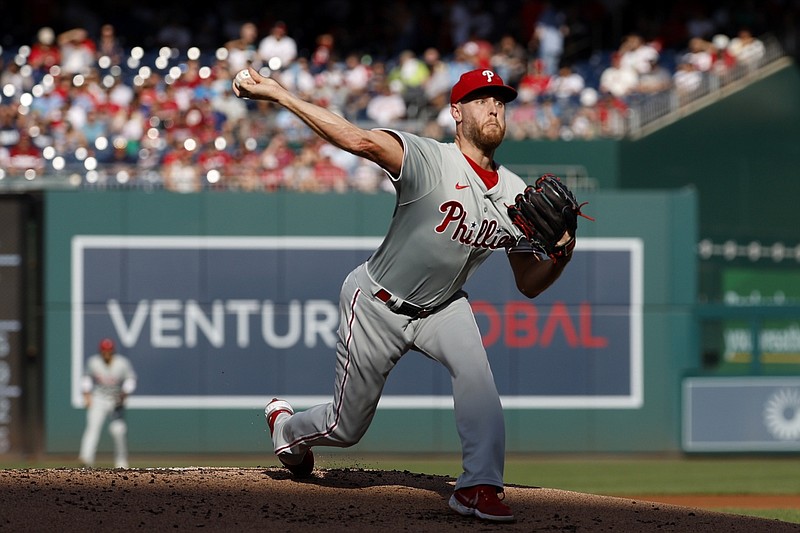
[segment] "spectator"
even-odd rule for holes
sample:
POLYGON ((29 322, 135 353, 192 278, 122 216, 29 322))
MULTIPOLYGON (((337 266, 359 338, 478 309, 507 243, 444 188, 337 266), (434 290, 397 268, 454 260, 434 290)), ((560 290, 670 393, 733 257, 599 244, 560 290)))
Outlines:
POLYGON ((335 163, 331 156, 331 151, 320 149, 314 165, 314 176, 317 186, 317 192, 346 192, 348 184, 348 171, 335 163))
POLYGON ((273 26, 269 35, 265 36, 260 42, 258 48, 258 54, 263 63, 272 70, 276 70, 286 69, 298 57, 298 51, 296 42, 292 37, 288 35, 286 23, 282 21, 278 21, 273 26))
POLYGON ((296 156, 295 152, 288 145, 286 137, 283 133, 277 132, 272 138, 267 146, 261 154, 261 166, 265 169, 270 170, 281 171, 292 164, 296 156))
POLYGON ((546 97, 537 108, 536 117, 537 128, 543 137, 550 140, 557 140, 560 136, 562 122, 560 114, 561 110, 553 98, 546 97))
POLYGON ((557 73, 564 50, 564 41, 569 32, 569 28, 565 23, 564 13, 556 9, 551 2, 545 2, 545 6, 538 19, 529 48, 535 51, 537 57, 543 61, 544 71, 552 76, 557 73))
POLYGON ((320 143, 318 146, 318 151, 321 156, 328 157, 335 165, 344 169, 349 173, 353 172, 356 168, 361 160, 359 157, 328 143, 320 143))
POLYGON ((350 53, 345 60, 345 69, 343 73, 343 81, 346 92, 343 107, 345 116, 357 121, 366 119, 365 109, 369 101, 369 96, 368 89, 371 83, 372 77, 372 70, 361 58, 358 53, 350 53))
POLYGON ((362 60, 358 53, 352 53, 347 55, 345 62, 344 82, 347 89, 352 92, 358 93, 365 92, 369 84, 371 76, 371 72, 367 62, 362 60))
POLYGON ((653 94, 668 90, 672 85, 672 80, 671 73, 659 62, 658 58, 654 58, 650 67, 646 72, 640 74, 638 80, 638 84, 634 92, 641 94, 653 94))
POLYGON ((278 110, 275 116, 275 127, 285 135, 288 142, 294 145, 304 144, 313 138, 313 134, 309 127, 294 115, 284 110, 278 110))
POLYGON ((125 140, 127 150, 134 152, 138 152, 141 140, 145 133, 146 119, 140 108, 131 107, 122 108, 119 114, 122 119, 115 133, 120 136, 125 140))
POLYGON ((599 129, 600 123, 597 107, 598 93, 592 88, 585 88, 580 95, 580 106, 573 117, 569 128, 574 138, 585 140, 590 140, 596 138, 600 133, 599 129))
POLYGON ((624 100, 615 96, 611 93, 601 94, 600 100, 597 105, 597 118, 600 124, 600 129, 601 133, 604 137, 615 138, 622 137, 625 133, 627 128, 626 124, 628 111, 628 107, 624 100))
POLYGON ((551 79, 547 89, 547 93, 551 94, 558 100, 562 101, 573 100, 577 101, 577 98, 585 87, 585 80, 580 74, 574 71, 570 65, 564 64, 559 69, 558 74, 551 79))
POLYGON ((380 190, 381 182, 386 179, 386 175, 380 167, 374 163, 365 159, 358 158, 358 163, 356 167, 348 176, 348 184, 351 189, 359 192, 370 193, 374 193, 380 190))
POLYGON ((728 51, 735 59, 738 64, 750 69, 756 68, 765 54, 765 47, 762 41, 752 35, 751 31, 747 28, 742 28, 734 38, 729 42, 728 51))
POLYGON ((251 22, 245 22, 240 26, 238 38, 227 41, 223 46, 228 52, 227 63, 231 72, 235 73, 251 65, 256 69, 260 68, 260 64, 256 42, 258 35, 258 31, 256 25, 251 22))
POLYGON ((627 36, 624 40, 618 51, 620 54, 620 67, 634 70, 639 75, 649 73, 654 63, 658 61, 660 54, 657 47, 651 44, 646 43, 641 35, 635 33, 627 36))
POLYGON ((334 60, 334 47, 335 41, 334 36, 330 33, 323 33, 316 38, 316 47, 313 52, 310 59, 310 70, 315 75, 323 72, 331 66, 328 64, 334 60))
POLYGON ((309 61, 305 57, 300 57, 276 75, 285 86, 291 90, 298 93, 303 99, 310 99, 315 93, 317 89, 316 79, 310 69, 309 61))
POLYGON ((726 34, 717 34, 712 39, 713 64, 712 69, 716 75, 721 76, 730 72, 736 65, 736 58, 731 54, 729 49, 730 39, 726 34))
POLYGON ((378 88, 378 92, 373 96, 366 109, 367 118, 375 122, 380 126, 388 126, 398 120, 405 118, 406 114, 406 105, 405 101, 397 89, 391 87, 388 81, 385 80, 378 88))
POLYGON ((90 37, 87 30, 83 28, 75 28, 66 31, 58 35, 57 41, 59 46, 61 57, 61 67, 64 73, 68 75, 73 74, 86 74, 90 68, 94 65, 97 51, 96 43, 90 37))
MULTIPOLYGON (((88 38, 87 28, 98 28, 96 52, 86 67, 88 56, 79 48, 66 56, 62 74, 57 67, 62 61, 55 32, 48 26, 40 27, 25 61, 24 47, 16 58, 8 45, 0 62, 0 84, 4 89, 0 106, 0 146, 6 146, 6 161, 20 131, 39 131, 32 141, 40 149, 50 144, 70 163, 77 162, 75 149, 95 150, 92 140, 104 135, 113 145, 112 159, 119 164, 141 149, 140 168, 157 169, 165 138, 176 140, 192 137, 205 147, 220 135, 229 135, 232 147, 251 141, 257 145, 241 152, 231 150, 232 157, 255 159, 282 126, 295 147, 313 137, 306 126, 264 105, 231 97, 230 84, 237 53, 242 67, 250 57, 253 64, 261 64, 257 27, 251 22, 228 22, 223 26, 241 37, 225 44, 229 54, 214 61, 206 50, 200 60, 180 59, 181 74, 172 81, 175 71, 151 65, 147 56, 137 66, 121 47, 128 36, 119 36, 113 25, 73 18, 84 23, 75 29, 88 38), (106 115, 105 135, 99 123, 90 119, 89 114, 106 115), (21 105, 21 95, 32 96, 32 102, 21 105), (203 62, 212 59, 210 77, 203 62)), ((371 94, 383 93, 386 78, 403 81, 404 116, 393 113, 383 122, 408 119, 407 127, 440 139, 453 135, 452 122, 446 111, 449 89, 463 72, 488 63, 519 91, 519 99, 508 109, 510 138, 543 137, 537 122, 517 128, 515 122, 533 113, 540 117, 548 106, 579 139, 586 135, 587 105, 564 105, 561 97, 546 105, 539 99, 545 94, 564 96, 564 76, 543 74, 544 61, 536 61, 534 48, 525 73, 515 82, 514 66, 526 53, 512 35, 524 36, 523 44, 534 31, 534 22, 523 25, 523 10, 532 21, 558 20, 558 5, 536 0, 521 2, 519 21, 515 19, 514 33, 496 39, 475 26, 486 11, 471 0, 449 2, 437 16, 444 17, 452 4, 465 15, 465 37, 453 51, 430 47, 418 58, 412 53, 373 57, 356 51, 360 41, 333 25, 318 37, 318 43, 305 43, 288 67, 272 73, 293 90, 351 120, 368 121, 366 108, 371 94), (406 74, 414 71, 405 62, 407 54, 426 67, 429 74, 421 86, 409 83, 406 74), (338 48, 351 51, 342 63, 335 61, 338 48), (318 74, 311 73, 310 62, 316 61, 318 74), (411 99, 408 90, 422 90, 411 99), (397 66, 386 74, 385 65, 397 66)), ((745 69, 735 69, 737 52, 743 65, 750 57, 763 57, 765 46, 745 29, 734 40, 721 33, 709 38, 707 33, 690 42, 686 35, 686 12, 670 11, 657 26, 645 20, 635 25, 659 37, 647 43, 640 33, 628 35, 619 48, 623 64, 637 72, 637 81, 630 90, 630 75, 601 76, 604 70, 592 71, 584 89, 598 89, 604 97, 612 86, 628 106, 648 95, 674 86, 682 102, 704 84, 699 69, 717 75, 741 75, 745 69), (691 72, 682 66, 672 72, 651 58, 661 55, 661 42, 668 43, 673 53, 682 41, 696 66, 691 72), (681 31, 675 32, 677 16, 681 31)), ((246 168, 251 177, 235 185, 256 190, 267 180, 279 180, 280 174, 256 162, 246 168)), ((427 21, 418 19, 418 32, 409 51, 425 43, 427 21)), ((386 46, 378 51, 397 50, 398 35, 383 35, 386 46)), ((714 15, 714 27, 727 28, 736 20, 714 15)), ((602 109, 615 99, 599 98, 596 113, 613 114, 602 109)), ((569 35, 593 36, 572 24, 569 35)), ((602 54, 592 55, 588 65, 597 69, 602 54)), ((620 128, 605 127, 600 134, 616 135, 620 128)), ((160 42, 152 36, 143 44, 152 47, 160 42)), ((154 12, 151 27, 162 23, 154 12)), ((385 100, 384 111, 389 110, 392 99, 385 100)), ((496 17, 504 10, 499 6, 492 13, 496 17)), ((440 37, 449 43, 449 32, 440 37)), ((70 39, 69 47, 82 39, 70 39)))
POLYGON ((533 139, 541 138, 537 116, 538 112, 536 100, 536 95, 531 91, 524 91, 521 85, 518 95, 519 102, 515 105, 509 106, 507 110, 508 116, 507 137, 516 140, 533 139))
POLYGON ((120 108, 126 108, 130 106, 134 100, 135 96, 135 92, 132 86, 119 77, 112 77, 113 83, 107 93, 108 102, 120 108))
POLYGON ((309 144, 302 147, 297 157, 293 160, 291 165, 285 169, 285 184, 287 189, 300 192, 316 192, 318 189, 314 173, 314 168, 317 157, 316 151, 312 145, 309 144))
POLYGON ((678 65, 673 77, 673 84, 677 94, 680 105, 684 104, 695 97, 702 86, 703 80, 702 73, 692 63, 684 61, 678 65))
POLYGON ((425 62, 419 59, 413 51, 405 50, 399 55, 398 64, 390 70, 388 77, 389 83, 393 91, 397 92, 403 97, 406 108, 405 114, 410 118, 417 118, 421 110, 425 108, 426 100, 424 89, 424 84, 430 76, 430 72, 425 62))
POLYGON ((513 35, 509 34, 505 34, 500 39, 491 58, 491 67, 509 84, 516 87, 526 71, 527 56, 525 48, 519 43, 513 35))
POLYGON ((552 79, 551 75, 544 71, 544 62, 540 59, 536 59, 528 62, 528 70, 527 74, 523 76, 519 83, 519 91, 520 97, 524 102, 530 96, 531 99, 537 99, 548 92, 552 79))
POLYGON ((223 137, 218 137, 206 143, 204 149, 200 151, 197 157, 197 162, 200 171, 209 183, 217 183, 221 185, 227 185, 234 177, 234 168, 235 160, 233 156, 227 149, 228 141, 223 137))
POLYGON ((474 38, 469 40, 461 47, 468 60, 473 68, 490 69, 492 56, 494 51, 494 47, 488 40, 474 38))
POLYGON ((48 27, 41 27, 37 33, 37 39, 31 48, 31 52, 28 58, 28 64, 41 74, 47 73, 54 65, 60 64, 61 60, 61 54, 58 46, 55 40, 55 34, 52 28, 48 27))
POLYGON ((166 189, 174 192, 185 193, 196 192, 201 189, 201 169, 192 159, 193 155, 191 151, 176 143, 173 149, 166 154, 162 162, 164 185, 166 189))
POLYGON ((98 60, 104 57, 108 58, 108 64, 104 68, 111 66, 121 65, 124 60, 125 53, 115 31, 115 27, 111 24, 107 23, 101 26, 99 39, 98 39, 96 52, 98 60))
POLYGON ((599 91, 604 94, 609 94, 618 99, 625 99, 629 97, 637 87, 639 82, 637 72, 630 68, 625 68, 621 66, 621 57, 619 53, 614 53, 611 57, 611 63, 601 74, 599 82, 599 91))
POLYGON ((12 106, 0 105, 0 147, 3 147, 7 149, 17 144, 20 139, 20 132, 16 123, 16 117, 17 115, 15 107, 12 106))
POLYGON ((82 134, 90 145, 94 145, 99 137, 107 138, 108 134, 109 126, 106 115, 102 112, 96 109, 88 109, 84 123, 79 126, 82 134))
POLYGON ((449 98, 450 90, 451 86, 449 69, 448 65, 444 62, 438 49, 434 48, 427 48, 423 54, 423 59, 430 73, 424 84, 424 94, 427 101, 428 109, 428 115, 433 115, 437 113, 439 109, 446 105, 449 98))
POLYGON ((234 190, 241 190, 247 192, 266 190, 274 190, 264 186, 264 175, 268 172, 260 166, 260 153, 254 147, 254 143, 245 142, 235 157, 237 162, 234 180, 227 185, 234 190))
POLYGON ((23 74, 21 67, 17 63, 12 61, 8 65, 0 74, 0 86, 5 94, 8 95, 9 89, 13 88, 13 94, 18 98, 20 94, 30 89, 32 82, 31 77, 23 74))
POLYGON ((714 62, 714 51, 712 43, 698 37, 690 38, 688 52, 683 56, 682 61, 693 65, 697 72, 706 73, 710 71, 714 62))
POLYGON ((26 132, 20 132, 19 141, 8 149, 8 173, 13 176, 20 176, 24 175, 29 171, 34 172, 37 176, 41 174, 45 167, 45 161, 42 155, 42 151, 34 144, 30 135, 26 132))
POLYGON ((108 164, 109 174, 116 176, 119 182, 121 176, 123 182, 136 178, 136 168, 137 156, 136 151, 129 149, 129 144, 122 138, 114 139, 107 162, 108 164))

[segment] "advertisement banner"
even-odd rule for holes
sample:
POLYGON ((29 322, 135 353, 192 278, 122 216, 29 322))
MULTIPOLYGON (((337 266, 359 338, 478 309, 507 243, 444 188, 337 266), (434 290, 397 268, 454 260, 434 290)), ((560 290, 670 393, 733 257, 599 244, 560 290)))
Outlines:
MULTIPOLYGON (((133 408, 251 408, 280 395, 300 409, 329 399, 332 393, 338 321, 338 294, 345 276, 382 242, 378 237, 218 237, 76 236, 72 238, 71 303, 72 337, 71 360, 71 398, 73 407, 81 407, 79 384, 85 359, 95 351, 100 338, 111 337, 136 368, 140 384, 128 404, 133 408)), ((495 252, 466 285, 505 407, 512 408, 639 408, 643 402, 642 365, 643 245, 640 239, 610 238, 582 238, 568 269, 553 287, 532 301, 518 293, 505 254, 495 252)), ((380 404, 381 408, 451 408, 450 381, 445 369, 417 352, 409 352, 390 375, 380 404)))
POLYGON ((707 378, 686 378, 683 383, 683 449, 690 452, 751 452, 800 451, 800 377, 748 377, 732 378, 711 377, 707 378))
MULTIPOLYGON (((784 271, 774 271, 752 268, 728 268, 723 272, 722 281, 725 303, 731 307, 772 306, 796 305, 800 300, 800 277, 796 270, 784 271)), ((767 365, 795 365, 800 369, 800 322, 796 316, 785 319, 771 319, 763 323, 758 334, 758 345, 761 360, 756 363, 767 365)), ((745 320, 728 320, 723 323, 722 334, 721 364, 725 365, 738 366, 744 364, 752 364, 753 342, 750 323, 745 320)))

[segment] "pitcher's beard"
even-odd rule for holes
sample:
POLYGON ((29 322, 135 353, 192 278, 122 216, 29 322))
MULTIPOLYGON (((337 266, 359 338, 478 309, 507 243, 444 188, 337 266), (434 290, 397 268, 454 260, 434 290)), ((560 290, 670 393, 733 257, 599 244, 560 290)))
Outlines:
POLYGON ((502 142, 505 133, 504 129, 498 127, 491 129, 487 132, 474 126, 466 128, 465 134, 467 138, 478 148, 485 153, 493 153, 502 142))

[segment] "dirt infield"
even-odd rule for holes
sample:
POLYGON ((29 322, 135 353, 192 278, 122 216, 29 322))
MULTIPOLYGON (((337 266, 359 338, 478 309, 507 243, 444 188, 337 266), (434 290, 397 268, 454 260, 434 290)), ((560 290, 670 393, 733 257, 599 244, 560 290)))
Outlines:
POLYGON ((749 533, 761 531, 800 533, 800 524, 733 515, 641 499, 600 496, 544 488, 513 486, 506 487, 506 500, 514 509, 517 519, 513 524, 492 524, 456 515, 446 506, 455 480, 449 477, 362 469, 322 469, 306 480, 293 480, 283 468, 205 468, 113 470, 101 469, 26 469, 0 470, 0 530, 19 532, 57 531, 68 532, 109 530, 120 531, 204 531, 357 532, 394 531, 434 532, 465 529, 476 530, 597 532, 704 532, 749 533))

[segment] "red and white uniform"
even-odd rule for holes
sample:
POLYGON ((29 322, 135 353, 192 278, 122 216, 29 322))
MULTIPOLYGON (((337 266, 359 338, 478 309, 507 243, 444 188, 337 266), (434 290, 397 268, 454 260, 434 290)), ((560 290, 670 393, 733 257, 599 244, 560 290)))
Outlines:
POLYGON ((108 364, 101 355, 95 354, 87 360, 85 373, 81 382, 82 392, 91 394, 91 402, 87 410, 86 427, 81 441, 79 457, 82 463, 88 466, 94 466, 98 443, 104 422, 109 419, 109 432, 113 438, 115 467, 120 468, 128 468, 127 433, 127 426, 124 416, 124 398, 136 389, 136 375, 129 360, 121 355, 115 353, 108 364))
POLYGON ((394 132, 404 143, 404 160, 399 176, 391 178, 397 192, 397 205, 387 236, 371 258, 347 275, 340 296, 340 324, 338 332, 336 379, 333 401, 295 414, 276 428, 273 438, 275 453, 301 457, 309 447, 320 445, 347 447, 359 441, 371 422, 388 373, 407 351, 415 349, 444 365, 451 374, 456 423, 462 443, 464 473, 458 478, 456 489, 484 484, 502 487, 505 443, 502 407, 476 321, 462 287, 479 265, 496 249, 511 247, 522 235, 507 216, 507 207, 526 186, 521 178, 502 166, 497 169, 497 183, 489 188, 455 144, 447 144, 401 132, 394 132), (419 317, 403 314, 410 304, 426 309, 419 317))

